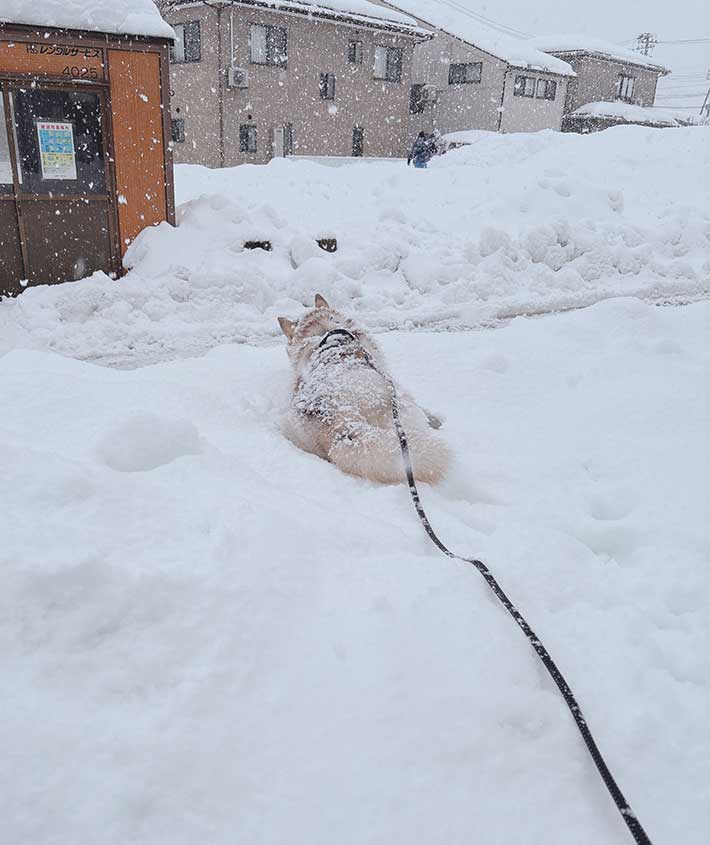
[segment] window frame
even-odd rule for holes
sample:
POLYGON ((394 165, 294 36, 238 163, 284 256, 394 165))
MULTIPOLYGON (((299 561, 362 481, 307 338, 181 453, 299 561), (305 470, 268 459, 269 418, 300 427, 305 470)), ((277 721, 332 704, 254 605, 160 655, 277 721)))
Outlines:
POLYGON ((636 77, 631 75, 629 72, 623 72, 619 74, 617 85, 617 99, 631 104, 634 100, 636 77))
POLYGON ((327 101, 331 101, 335 100, 335 74, 328 72, 322 73, 321 71, 319 79, 319 91, 321 100, 327 101))
POLYGON ((239 124, 239 150, 241 154, 253 154, 257 153, 258 148, 257 127, 254 123, 239 124))
POLYGON ((536 83, 535 98, 552 102, 556 99, 557 91, 557 81, 543 78, 538 78, 536 83))
POLYGON ((252 23, 249 28, 249 51, 250 63, 260 66, 264 66, 277 67, 282 69, 286 69, 288 65, 288 28, 275 25, 252 23), (254 43, 253 34, 255 29, 264 30, 264 60, 260 61, 254 57, 254 43), (283 53, 276 53, 276 43, 275 34, 279 33, 282 38, 283 44, 283 53))
POLYGON ((351 157, 364 157, 365 128, 358 124, 353 126, 352 140, 351 157), (358 141, 356 145, 356 135, 358 139, 358 141))
POLYGON ((201 61, 201 28, 199 19, 191 21, 183 21, 172 25, 174 30, 179 37, 174 44, 170 46, 170 54, 169 59, 171 64, 185 64, 199 62, 201 61), (178 45, 180 45, 180 55, 178 58, 178 45))
POLYGON ((413 83, 410 88, 409 109, 409 114, 420 114, 424 113, 426 105, 426 101, 423 95, 427 87, 425 83, 413 83))
POLYGON ((404 53, 403 48, 399 47, 383 45, 375 45, 375 49, 373 65, 373 78, 378 81, 398 83, 402 83, 404 53), (378 51, 385 51, 385 60, 384 75, 378 75, 378 55, 378 51))
POLYGON ((348 64, 363 65, 363 60, 364 46, 362 40, 350 40, 348 43, 348 64))
POLYGON ((449 64, 448 85, 467 84, 480 84, 482 80, 483 61, 479 62, 453 62, 449 64), (470 68, 475 68, 477 71, 477 78, 468 78, 470 68))
POLYGON ((524 74, 517 74, 514 81, 513 96, 518 96, 530 99, 535 98, 537 86, 537 78, 535 77, 524 74), (528 92, 528 82, 532 83, 529 94, 528 92), (519 84, 520 80, 523 80, 522 88, 519 84))

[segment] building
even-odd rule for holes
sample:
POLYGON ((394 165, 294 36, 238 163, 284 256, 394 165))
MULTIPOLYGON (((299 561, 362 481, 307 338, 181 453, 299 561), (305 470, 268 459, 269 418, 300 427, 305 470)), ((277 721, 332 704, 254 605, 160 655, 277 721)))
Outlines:
POLYGON ((505 132, 530 131, 561 128, 568 83, 575 76, 572 68, 562 60, 531 47, 528 42, 489 27, 460 4, 440 2, 436 0, 392 0, 387 6, 408 13, 423 26, 432 29, 435 37, 416 46, 415 51, 411 105, 412 129, 437 130, 445 134, 454 131, 476 129, 505 132))
POLYGON ((11 5, 11 15, 0 10, 0 295, 15 295, 28 285, 79 279, 99 269, 118 276, 126 249, 144 227, 174 218, 172 166, 169 154, 169 78, 168 51, 173 33, 149 0, 126 0, 120 6, 112 0, 94 0, 89 9, 63 0, 45 0, 41 3, 19 0, 11 5))
POLYGON ((404 156, 411 142, 409 108, 414 45, 429 36, 410 17, 363 0, 325 0, 315 3, 280 0, 227 0, 208 4, 177 0, 163 5, 163 15, 175 28, 178 38, 172 55, 171 76, 173 95, 172 122, 175 161, 219 166, 266 162, 274 156, 294 154, 312 156, 404 156))
POLYGON ((568 86, 563 127, 567 131, 591 131, 622 123, 635 123, 660 127, 678 125, 668 115, 653 111, 659 77, 669 74, 669 70, 649 57, 602 40, 573 35, 536 37, 528 43, 539 49, 568 63, 575 70, 575 76, 568 86), (634 108, 623 108, 624 104, 634 108), (615 108, 608 104, 618 104, 615 108))

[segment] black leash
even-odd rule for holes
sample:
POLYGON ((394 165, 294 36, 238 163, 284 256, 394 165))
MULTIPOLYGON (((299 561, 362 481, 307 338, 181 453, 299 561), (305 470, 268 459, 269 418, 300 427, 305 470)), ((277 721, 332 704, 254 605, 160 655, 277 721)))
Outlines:
POLYGON ((550 655, 530 626, 502 589, 486 565, 480 560, 462 557, 450 551, 434 532, 422 505, 413 473, 407 437, 401 422, 395 385, 387 374, 381 373, 385 378, 391 398, 392 414, 402 453, 410 492, 417 514, 428 536, 441 552, 450 558, 469 563, 477 569, 493 592, 524 633, 560 691, 593 760, 611 796, 636 843, 640 845, 652 845, 651 841, 624 796, 611 773, 595 741, 579 706, 567 682, 550 655))

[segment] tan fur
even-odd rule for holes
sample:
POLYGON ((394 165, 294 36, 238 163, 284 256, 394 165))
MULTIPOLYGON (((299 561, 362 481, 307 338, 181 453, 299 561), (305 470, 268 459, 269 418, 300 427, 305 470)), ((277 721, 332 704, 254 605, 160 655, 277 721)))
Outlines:
MULTIPOLYGON (((298 447, 333 463, 343 472, 385 484, 402 483, 405 479, 403 462, 392 418, 388 390, 385 380, 378 370, 385 372, 381 351, 370 336, 333 308, 319 293, 315 298, 315 307, 294 323, 286 318, 279 318, 279 324, 288 341, 287 351, 295 373, 292 401, 285 422, 285 434, 298 447), (349 344, 342 354, 338 351, 320 363, 318 345, 325 333, 336 328, 345 328, 357 338, 358 344, 349 344), (364 365, 368 355, 377 369, 364 365)), ((427 416, 407 393, 399 391, 400 416, 408 437, 416 480, 435 484, 445 476, 450 462, 449 451, 442 439, 432 430, 427 416)))

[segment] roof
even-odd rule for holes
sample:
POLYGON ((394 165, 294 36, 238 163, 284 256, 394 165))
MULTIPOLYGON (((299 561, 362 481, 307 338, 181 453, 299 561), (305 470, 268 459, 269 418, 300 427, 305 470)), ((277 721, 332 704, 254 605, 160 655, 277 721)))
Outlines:
POLYGON ((538 49, 546 53, 560 54, 573 53, 584 53, 619 62, 651 69, 663 74, 671 73, 668 69, 659 63, 640 53, 625 48, 617 44, 600 39, 572 33, 537 37, 530 39, 528 43, 538 49))
POLYGON ((482 50, 514 67, 552 73, 562 76, 575 76, 574 70, 567 63, 532 46, 529 41, 506 34, 489 26, 477 18, 474 13, 457 3, 450 5, 439 0, 382 0, 387 3, 440 31, 446 33, 471 46, 482 50))
POLYGON ((162 18, 153 0, 0 0, 0 23, 10 23, 52 28, 92 31, 105 33, 147 36, 174 39, 174 31, 162 18))
POLYGON ((653 107, 643 107, 622 102, 594 102, 586 104, 571 113, 570 117, 590 119, 599 118, 607 118, 621 122, 660 126, 678 126, 681 122, 676 114, 670 111, 653 107))

